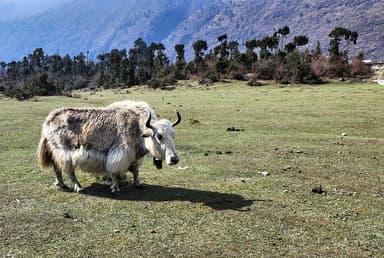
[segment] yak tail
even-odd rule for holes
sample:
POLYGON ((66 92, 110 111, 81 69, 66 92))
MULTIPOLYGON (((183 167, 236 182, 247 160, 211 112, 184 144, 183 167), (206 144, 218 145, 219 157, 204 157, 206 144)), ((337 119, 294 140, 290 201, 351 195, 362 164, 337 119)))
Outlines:
POLYGON ((37 154, 38 162, 43 169, 46 169, 52 166, 53 165, 52 154, 48 146, 47 145, 47 140, 46 138, 42 138, 38 146, 37 154))

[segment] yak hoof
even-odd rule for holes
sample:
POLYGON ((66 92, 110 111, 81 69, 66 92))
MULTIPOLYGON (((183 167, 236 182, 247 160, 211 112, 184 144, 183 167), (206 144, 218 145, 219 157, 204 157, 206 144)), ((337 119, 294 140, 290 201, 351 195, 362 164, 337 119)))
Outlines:
POLYGON ((117 183, 113 183, 111 187, 111 190, 112 194, 120 192, 120 191, 119 187, 117 183))
POLYGON ((137 188, 144 188, 145 186, 143 182, 139 179, 134 182, 134 187, 137 188))
POLYGON ((112 189, 111 193, 109 194, 113 197, 117 197, 120 196, 120 191, 118 190, 112 189))
POLYGON ((70 192, 73 190, 66 185, 64 184, 62 185, 57 185, 58 189, 59 190, 65 192, 70 192))
POLYGON ((85 192, 85 191, 81 186, 75 185, 74 186, 74 192, 78 193, 79 194, 84 194, 85 192))
POLYGON ((120 192, 118 191, 111 191, 110 194, 111 197, 119 197, 120 196, 120 192))
POLYGON ((79 194, 84 194, 87 192, 82 188, 80 189, 78 189, 77 192, 79 194))

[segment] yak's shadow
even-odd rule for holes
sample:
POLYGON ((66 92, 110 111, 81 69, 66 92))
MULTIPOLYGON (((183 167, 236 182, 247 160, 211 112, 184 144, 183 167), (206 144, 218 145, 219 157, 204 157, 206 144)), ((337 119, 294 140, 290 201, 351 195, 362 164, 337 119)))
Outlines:
POLYGON ((244 199, 241 195, 208 191, 165 186, 155 185, 150 185, 146 184, 144 188, 134 189, 130 184, 121 185, 121 192, 117 195, 112 195, 108 186, 104 184, 94 183, 85 189, 85 193, 89 195, 106 198, 121 200, 148 201, 160 202, 167 201, 181 201, 195 203, 201 203, 216 210, 228 210, 228 209, 240 211, 250 211, 249 206, 253 204, 254 201, 267 201, 265 200, 250 200, 244 199))

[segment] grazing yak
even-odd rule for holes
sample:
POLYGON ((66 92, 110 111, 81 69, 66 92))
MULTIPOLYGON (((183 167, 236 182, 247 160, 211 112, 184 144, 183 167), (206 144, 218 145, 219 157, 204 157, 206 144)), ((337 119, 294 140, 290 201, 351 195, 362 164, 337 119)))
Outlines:
POLYGON ((165 160, 169 166, 178 163, 179 159, 175 149, 174 141, 175 133, 173 127, 180 123, 181 117, 177 111, 177 121, 173 123, 165 119, 158 120, 156 115, 146 102, 121 101, 104 108, 63 108, 52 111, 47 117, 42 127, 41 139, 38 148, 38 160, 42 168, 53 167, 56 177, 56 183, 63 191, 69 188, 63 183, 62 172, 68 174, 76 192, 84 192, 83 188, 77 179, 74 172, 76 168, 95 174, 105 174, 112 179, 111 189, 113 193, 119 191, 118 178, 125 175, 128 170, 133 173, 135 187, 141 185, 138 169, 142 162, 144 156, 149 152, 154 158, 154 164, 161 169, 161 162, 165 160))

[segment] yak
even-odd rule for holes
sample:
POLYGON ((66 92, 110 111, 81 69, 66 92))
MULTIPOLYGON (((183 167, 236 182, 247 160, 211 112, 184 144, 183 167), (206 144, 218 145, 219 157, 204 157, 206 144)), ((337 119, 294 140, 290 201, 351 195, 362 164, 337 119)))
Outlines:
POLYGON ((153 156, 155 165, 161 169, 161 162, 165 160, 168 165, 177 164, 179 160, 174 143, 175 134, 174 127, 181 122, 181 114, 177 112, 177 120, 173 123, 165 119, 158 119, 154 111, 146 102, 122 101, 103 108, 62 108, 54 110, 48 115, 42 126, 41 138, 38 147, 38 161, 41 167, 45 169, 52 167, 55 173, 57 186, 65 191, 69 189, 63 181, 62 172, 68 175, 74 187, 74 191, 78 193, 85 191, 77 179, 75 173, 76 168, 89 173, 105 175, 111 178, 111 190, 113 194, 119 192, 119 178, 124 177, 127 171, 132 172, 135 186, 140 187, 142 183, 139 177, 139 168, 145 155, 149 153, 153 156))

